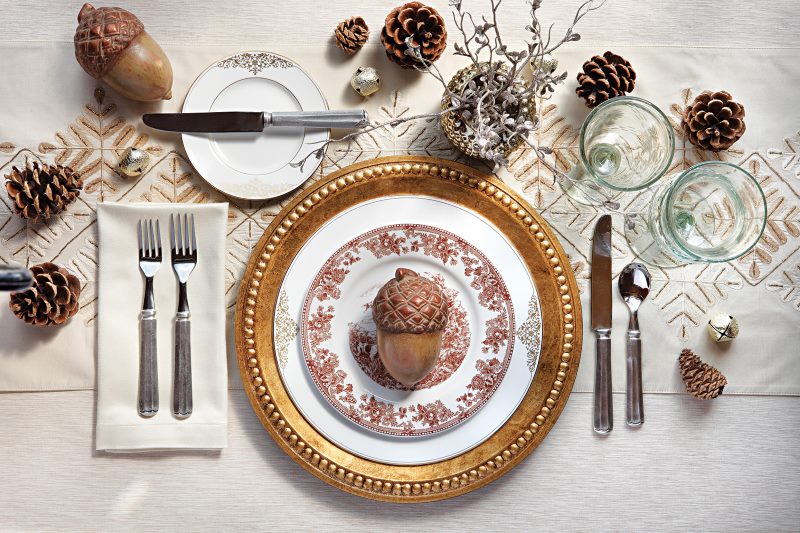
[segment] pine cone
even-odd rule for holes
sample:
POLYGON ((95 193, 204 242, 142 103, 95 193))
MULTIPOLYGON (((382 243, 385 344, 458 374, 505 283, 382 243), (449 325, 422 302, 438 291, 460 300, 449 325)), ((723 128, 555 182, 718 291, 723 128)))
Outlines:
POLYGON ((361 17, 350 17, 336 26, 334 34, 337 46, 346 53, 352 54, 359 50, 368 41, 369 30, 365 20, 361 17))
POLYGON ((746 129, 744 120, 745 111, 742 105, 732 100, 731 95, 724 91, 713 92, 709 91, 704 91, 696 97, 693 103, 685 108, 682 127, 690 142, 699 147, 707 150, 716 151, 726 150, 736 142, 744 133, 746 129))
POLYGON ((578 73, 577 78, 579 85, 576 89, 577 96, 585 99, 586 104, 590 109, 611 98, 624 95, 633 91, 635 84, 636 75, 630 63, 622 57, 607 50, 602 56, 594 56, 588 61, 583 64, 583 72, 578 73))
POLYGON ((52 166, 44 164, 40 167, 39 163, 35 161, 21 170, 14 166, 11 173, 6 176, 6 189, 10 198, 14 203, 14 210, 23 218, 35 220, 44 220, 60 212, 78 197, 83 184, 81 177, 70 168, 59 165, 52 166))
POLYGON ((712 399, 722 394, 724 387, 727 383, 726 379, 719 370, 708 364, 703 362, 690 349, 683 349, 679 358, 680 372, 688 393, 698 399, 712 399))
POLYGON ((49 262, 32 266, 33 284, 30 288, 10 294, 9 307, 16 316, 27 323, 39 326, 48 326, 52 324, 62 324, 68 319, 77 313, 79 306, 78 301, 81 291, 79 279, 66 269, 49 262))
POLYGON ((412 56, 406 54, 408 46, 405 39, 410 38, 409 43, 414 47, 418 47, 422 58, 429 62, 434 62, 441 56, 446 47, 447 34, 443 17, 432 7, 413 1, 405 4, 392 10, 386 17, 385 25, 381 33, 381 39, 389 59, 404 68, 412 68, 423 65, 419 60, 412 56))

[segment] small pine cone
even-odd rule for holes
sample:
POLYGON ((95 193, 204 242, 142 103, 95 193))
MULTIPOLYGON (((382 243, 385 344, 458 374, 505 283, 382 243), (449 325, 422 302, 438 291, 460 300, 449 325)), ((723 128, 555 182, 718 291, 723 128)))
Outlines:
POLYGON ((583 72, 578 72, 577 79, 579 84, 576 90, 577 95, 585 100, 587 107, 592 108, 605 101, 615 97, 625 95, 633 91, 635 84, 636 74, 630 63, 622 57, 607 50, 602 56, 594 56, 588 61, 583 64, 583 72))
POLYGON ((687 393, 699 399, 712 399, 722 394, 724 388, 727 383, 725 376, 718 370, 709 364, 702 362, 698 356, 688 349, 683 349, 679 358, 679 362, 680 372, 686 388, 687 393))
POLYGON ((385 25, 381 33, 381 39, 389 59, 404 68, 422 67, 423 63, 413 56, 406 54, 408 49, 407 38, 410 45, 418 49, 423 59, 431 63, 439 59, 446 47, 447 34, 444 19, 433 7, 427 6, 419 2, 414 1, 405 4, 392 10, 385 19, 385 25))
POLYGON ((54 324, 62 324, 78 312, 79 306, 78 301, 81 291, 79 279, 64 268, 48 262, 32 266, 33 285, 27 289, 11 293, 9 307, 16 316, 27 323, 39 326, 48 326, 54 324))
POLYGON ((337 25, 334 32, 336 44, 340 49, 349 54, 355 53, 367 42, 369 35, 369 29, 365 21, 362 17, 351 17, 337 25))
POLYGON ((736 142, 744 133, 746 129, 744 120, 745 111, 742 105, 732 100, 731 95, 724 91, 713 92, 709 91, 704 91, 697 96, 692 104, 686 107, 682 123, 683 130, 692 144, 704 149, 714 151, 726 150, 736 142))
POLYGON ((25 219, 38 220, 44 220, 59 213, 79 196, 83 183, 81 177, 70 168, 59 165, 52 166, 45 164, 41 166, 35 161, 21 170, 14 166, 11 173, 6 176, 6 188, 9 198, 14 202, 14 211, 25 219))

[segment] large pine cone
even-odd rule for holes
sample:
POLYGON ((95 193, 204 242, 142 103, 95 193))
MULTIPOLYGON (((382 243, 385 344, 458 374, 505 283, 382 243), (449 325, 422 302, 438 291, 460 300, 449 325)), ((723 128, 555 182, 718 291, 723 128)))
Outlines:
POLYGON ((718 151, 727 149, 737 141, 744 133, 746 129, 744 120, 745 111, 742 105, 732 100, 731 95, 724 91, 713 92, 709 91, 704 91, 697 96, 692 104, 686 107, 682 123, 682 127, 690 142, 699 147, 707 150, 718 151))
POLYGON ((378 292, 373 302, 372 314, 377 326, 381 330, 392 333, 428 333, 443 330, 447 323, 448 313, 447 301, 438 285, 409 269, 398 268, 394 278, 387 282, 378 292))
POLYGON ((578 72, 577 79, 579 84, 576 90, 577 95, 585 100, 587 107, 592 108, 605 101, 614 97, 625 95, 633 91, 635 84, 636 75, 630 63, 622 57, 607 50, 602 56, 594 56, 588 61, 583 64, 583 72, 578 72))
POLYGON ((432 7, 413 1, 405 4, 392 10, 385 19, 385 25, 381 33, 381 39, 389 59, 404 68, 423 67, 422 63, 413 56, 406 54, 408 47, 406 39, 410 38, 409 43, 414 47, 419 47, 422 58, 429 62, 434 62, 441 56, 446 47, 447 34, 443 17, 432 7))
POLYGON ((340 23, 336 28, 334 33, 337 46, 348 54, 352 54, 359 50, 367 42, 369 35, 369 30, 365 20, 361 17, 351 17, 340 23))
POLYGON ((32 266, 33 285, 25 290, 11 293, 9 306, 14 314, 23 321, 38 326, 48 326, 52 324, 62 324, 78 312, 79 306, 78 300, 81 292, 81 286, 78 278, 64 268, 48 262, 32 266))
POLYGON ((83 183, 81 177, 70 168, 59 165, 52 166, 45 164, 41 166, 35 161, 21 170, 14 166, 11 173, 6 176, 6 189, 10 198, 14 203, 14 209, 23 218, 35 220, 44 220, 59 213, 79 196, 83 183))
POLYGON ((686 388, 687 393, 699 399, 712 399, 717 397, 722 394, 724 387, 727 383, 725 376, 718 370, 712 366, 703 362, 690 349, 683 349, 679 358, 679 362, 680 372, 686 388))
POLYGON ((111 69, 123 50, 140 34, 144 31, 144 26, 138 18, 127 10, 116 7, 102 7, 96 9, 88 3, 83 6, 78 16, 79 25, 74 36, 75 55, 77 60, 87 73, 98 80, 111 69))

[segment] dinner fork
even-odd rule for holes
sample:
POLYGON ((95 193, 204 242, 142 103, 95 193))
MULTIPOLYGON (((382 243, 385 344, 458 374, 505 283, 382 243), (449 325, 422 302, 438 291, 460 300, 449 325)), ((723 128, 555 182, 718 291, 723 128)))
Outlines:
POLYGON ((144 417, 151 417, 155 415, 159 408, 158 378, 157 367, 157 326, 153 282, 154 276, 161 265, 162 259, 162 251, 159 221, 155 220, 155 231, 153 220, 143 220, 139 219, 138 227, 139 267, 145 279, 144 298, 140 315, 140 347, 138 409, 139 414, 144 417))
POLYGON ((187 283, 190 275, 197 263, 197 251, 194 215, 189 216, 184 214, 182 223, 180 215, 170 217, 170 230, 172 266, 179 283, 179 298, 175 324, 175 361, 173 389, 173 415, 183 418, 190 416, 193 410, 192 387, 190 330, 190 315, 187 294, 187 283))

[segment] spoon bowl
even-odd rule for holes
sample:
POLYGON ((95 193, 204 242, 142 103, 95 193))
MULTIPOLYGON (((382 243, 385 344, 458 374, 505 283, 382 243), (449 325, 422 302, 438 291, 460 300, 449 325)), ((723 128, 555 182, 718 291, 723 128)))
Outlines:
POLYGON ((624 267, 620 274, 618 282, 619 291, 630 311, 630 317, 627 335, 626 352, 627 385, 626 394, 626 421, 629 426, 640 426, 644 420, 641 367, 641 335, 638 323, 638 309, 650 292, 650 274, 646 267, 639 263, 632 263, 624 267))
POLYGON ((650 274, 646 267, 640 263, 631 263, 624 267, 619 276, 618 282, 620 294, 632 313, 636 312, 641 304, 649 294, 650 288, 650 274))

